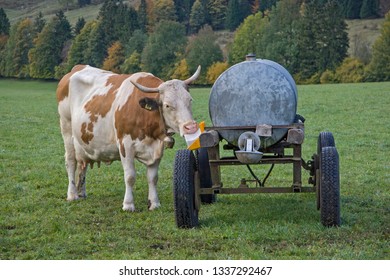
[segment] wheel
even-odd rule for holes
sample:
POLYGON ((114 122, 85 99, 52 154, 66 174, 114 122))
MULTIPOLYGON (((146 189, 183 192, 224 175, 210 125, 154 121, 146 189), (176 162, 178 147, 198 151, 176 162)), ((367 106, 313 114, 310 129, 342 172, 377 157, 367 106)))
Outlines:
MULTIPOLYGON (((335 147, 335 143, 333 135, 331 132, 321 132, 318 137, 317 146, 317 159, 315 162, 315 167, 319 169, 319 167, 320 163, 319 163, 321 155, 322 149, 324 147, 335 147)), ((316 184, 316 190, 317 206, 317 210, 320 210, 320 197, 319 184, 319 180, 315 180, 316 184)), ((316 170, 315 176, 319 178, 319 170, 316 170)))
POLYGON ((323 147, 321 152, 320 165, 320 207, 321 221, 324 226, 340 226, 340 187, 339 164, 339 158, 338 153, 336 147, 323 147))
POLYGON ((174 203, 176 223, 179 228, 192 228, 198 226, 198 210, 195 203, 195 178, 196 164, 194 154, 189 150, 179 150, 176 154, 174 164, 173 184, 174 190, 174 203))
MULTIPOLYGON (((208 155, 207 148, 201 148, 196 151, 198 169, 200 180, 200 188, 211 188, 212 184, 210 168, 208 155)), ((210 204, 216 202, 216 194, 202 194, 204 195, 200 195, 201 202, 206 204, 210 204)))
POLYGON ((320 157, 323 146, 324 147, 335 147, 335 143, 333 135, 331 132, 321 132, 319 135, 317 145, 317 153, 320 157))

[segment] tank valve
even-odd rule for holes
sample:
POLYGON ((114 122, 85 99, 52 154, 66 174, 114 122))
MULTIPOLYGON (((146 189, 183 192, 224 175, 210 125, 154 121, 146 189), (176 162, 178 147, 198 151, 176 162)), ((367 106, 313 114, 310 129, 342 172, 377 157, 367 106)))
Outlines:
POLYGON ((253 164, 258 163, 261 159, 263 155, 264 154, 258 151, 260 147, 261 141, 260 142, 260 137, 256 134, 252 132, 245 132, 240 135, 240 136, 238 140, 238 145, 240 149, 240 150, 235 152, 237 159, 242 163, 249 164, 253 164))

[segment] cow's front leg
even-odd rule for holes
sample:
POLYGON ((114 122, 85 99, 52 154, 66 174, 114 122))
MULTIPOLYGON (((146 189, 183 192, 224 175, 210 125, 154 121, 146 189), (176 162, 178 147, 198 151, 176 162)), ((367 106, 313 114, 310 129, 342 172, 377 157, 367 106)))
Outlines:
POLYGON ((134 162, 134 158, 129 158, 125 157, 127 158, 122 158, 122 163, 124 171, 124 178, 126 187, 124 199, 123 204, 123 210, 126 211, 134 212, 135 210, 134 200, 133 197, 132 190, 136 180, 136 172, 134 162))
POLYGON ((161 206, 158 198, 157 189, 158 173, 158 169, 160 161, 159 160, 152 165, 147 166, 147 176, 149 188, 148 202, 148 206, 149 210, 153 210, 161 206))

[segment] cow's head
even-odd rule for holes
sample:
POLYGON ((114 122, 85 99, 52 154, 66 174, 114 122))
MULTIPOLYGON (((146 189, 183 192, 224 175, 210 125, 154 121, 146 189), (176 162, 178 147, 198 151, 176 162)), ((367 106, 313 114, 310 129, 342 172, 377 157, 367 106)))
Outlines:
POLYGON ((198 125, 193 119, 191 101, 192 103, 192 98, 188 91, 188 85, 197 79, 200 73, 200 65, 192 77, 184 81, 175 79, 164 82, 156 88, 149 88, 141 85, 134 81, 130 81, 140 90, 147 93, 159 93, 159 99, 143 98, 139 102, 142 107, 148 110, 155 110, 159 109, 162 114, 168 133, 173 132, 180 133, 180 135, 195 133, 198 129, 198 125))

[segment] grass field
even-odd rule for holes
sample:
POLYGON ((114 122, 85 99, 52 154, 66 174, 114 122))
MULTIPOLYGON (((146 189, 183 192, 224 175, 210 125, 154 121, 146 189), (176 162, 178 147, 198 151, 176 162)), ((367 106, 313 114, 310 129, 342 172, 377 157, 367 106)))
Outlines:
MULTIPOLYGON (((175 150, 184 147, 184 141, 177 136, 175 149, 166 151, 160 169, 159 194, 162 207, 154 212, 147 211, 147 185, 144 166, 137 164, 137 180, 134 193, 137 213, 128 213, 121 210, 124 193, 123 173, 119 162, 90 170, 87 176, 87 199, 70 203, 66 201, 67 181, 63 157, 64 151, 59 126, 55 97, 56 84, 52 82, 0 80, 0 259, 390 259, 390 139, 390 83, 380 83, 298 86, 299 113, 306 118, 303 157, 307 160, 315 153, 318 133, 325 130, 333 132, 340 156, 342 223, 340 228, 324 228, 320 223, 314 194, 293 194, 219 195, 217 204, 201 206, 199 215, 201 227, 197 229, 182 230, 175 227, 172 188, 172 169, 175 150)), ((197 120, 208 120, 208 101, 209 89, 193 89, 194 105, 194 114, 197 120)), ((289 186, 291 182, 291 167, 276 166, 267 183, 289 186)), ((239 185, 243 170, 226 167, 223 171, 223 183, 239 185)), ((256 172, 261 176, 267 171, 256 167, 256 172)), ((302 177, 305 183, 309 175, 305 172, 302 177)))

